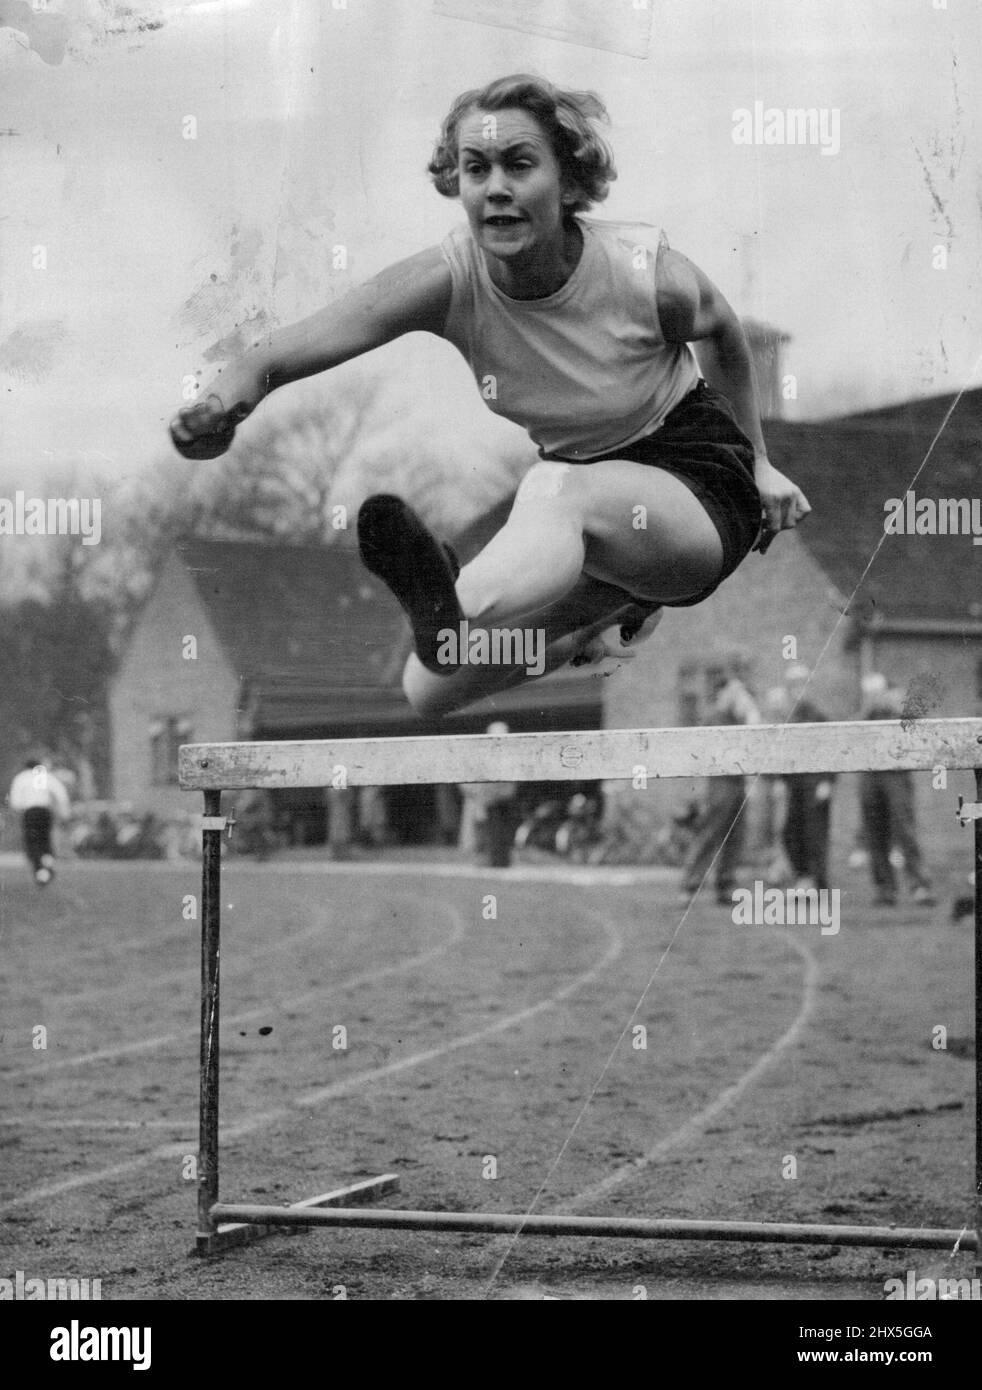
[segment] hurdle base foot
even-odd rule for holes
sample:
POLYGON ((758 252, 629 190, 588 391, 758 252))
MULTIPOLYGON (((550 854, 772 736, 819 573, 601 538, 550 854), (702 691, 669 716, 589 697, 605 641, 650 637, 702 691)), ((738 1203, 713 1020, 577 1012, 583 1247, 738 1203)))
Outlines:
POLYGON ((314 1227, 467 1233, 497 1236, 601 1237, 639 1240, 722 1241, 917 1249, 970 1252, 977 1248, 977 1236, 967 1229, 911 1228, 873 1226, 721 1220, 485 1212, 415 1210, 337 1206, 307 1211, 264 1205, 218 1202, 212 1206, 213 1216, 259 1226, 314 1227))
MULTIPOLYGON (((290 1225, 267 1225, 243 1222, 220 1223, 213 1232, 198 1232, 189 1254, 193 1256, 209 1256, 246 1245, 273 1235, 304 1234, 312 1230, 311 1226, 292 1221, 290 1225)), ((397 1174, 389 1173, 361 1181, 290 1204, 284 1211, 301 1212, 306 1209, 359 1206, 400 1189, 400 1179, 397 1174)))

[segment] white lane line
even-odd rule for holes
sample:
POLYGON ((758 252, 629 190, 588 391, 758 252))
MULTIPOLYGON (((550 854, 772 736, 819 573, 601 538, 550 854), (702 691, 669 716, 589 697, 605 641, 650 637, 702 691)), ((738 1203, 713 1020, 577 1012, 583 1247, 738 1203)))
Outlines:
MULTIPOLYGON (((669 866, 580 865, 557 859, 555 863, 517 864, 504 868, 453 862, 348 860, 276 860, 260 863, 234 858, 223 862, 223 872, 264 874, 384 877, 404 875, 442 878, 481 877, 504 881, 582 883, 587 885, 626 886, 648 882, 669 882, 678 878, 682 870, 669 866)), ((150 861, 83 861, 70 865, 67 877, 76 872, 122 872, 200 874, 200 864, 190 860, 177 863, 150 861)))
POLYGON ((0 1205, 0 1215, 21 1206, 27 1205, 77 1189, 108 1181, 142 1169, 153 1163, 183 1158, 196 1152, 196 1140, 189 1139, 186 1143, 173 1143, 159 1146, 150 1152, 136 1159, 126 1161, 98 1171, 94 1171, 31 1190, 0 1205))
MULTIPOLYGON (((312 925, 285 937, 239 949, 236 960, 236 970, 223 977, 223 983, 233 984, 251 976, 246 964, 250 962, 254 971, 257 957, 268 952, 287 948, 324 932, 325 926, 323 918, 312 925)), ((135 975, 114 983, 91 988, 75 994, 60 994, 48 989, 44 995, 46 1008, 54 1000, 54 1006, 61 1011, 106 995, 121 996, 125 986, 140 988, 145 996, 148 983, 145 972, 140 971, 135 975)), ((153 989, 197 978, 200 972, 200 964, 152 977, 153 989)), ((185 934, 183 945, 194 939, 185 934)), ((265 960, 261 968, 268 968, 265 960)))
POLYGON ((191 1135, 196 1134, 197 1120, 193 1117, 188 1120, 151 1119, 139 1120, 40 1118, 33 1115, 0 1118, 0 1128, 23 1128, 29 1130, 47 1129, 51 1130, 74 1129, 90 1129, 103 1131, 137 1131, 151 1129, 173 1130, 191 1135))
MULTIPOLYGON (((359 1082, 387 1077, 466 1047, 519 1025, 556 1005, 591 982, 617 959, 623 948, 623 939, 609 917, 604 916, 604 927, 608 940, 608 948, 603 957, 585 972, 547 998, 477 1031, 454 1040, 442 1046, 419 1052, 408 1057, 362 1074, 353 1080, 359 1082)), ((303 1107, 316 1106, 324 1101, 346 1093, 353 1089, 352 1082, 337 1082, 302 1094, 292 1104, 303 1107)))
MULTIPOLYGON (((311 904, 310 899, 301 895, 290 898, 284 906, 295 906, 308 911, 313 910, 315 918, 313 923, 289 935, 246 944, 236 943, 235 970, 223 974, 223 985, 229 987, 249 978, 255 971, 258 958, 317 936, 325 931, 327 907, 323 904, 311 904)), ((108 994, 119 996, 123 985, 139 986, 145 994, 148 982, 144 972, 126 980, 91 988, 76 994, 62 995, 47 991, 46 999, 54 998, 58 1009, 86 1002, 108 994)), ((154 975, 151 982, 154 989, 189 979, 197 979, 200 973, 200 961, 193 965, 162 975, 154 975)), ((196 940, 190 931, 184 933, 181 942, 184 947, 196 940)), ((238 928, 238 924, 230 928, 226 918, 224 940, 238 928)), ((236 888, 230 888, 226 879, 222 892, 236 893, 236 888)), ((143 943, 148 947, 163 944, 150 938, 143 943)), ((227 899, 223 904, 224 910, 234 909, 234 904, 227 899)), ((261 968, 269 968, 264 960, 261 968)), ((93 965, 90 958, 85 964, 93 965)))
MULTIPOLYGON (((326 984, 284 1000, 276 999, 261 1006, 222 1018, 222 1027, 230 1027, 267 1018, 273 1012, 289 1010, 316 1002, 335 988, 351 989, 410 970, 439 956, 448 948, 459 943, 466 934, 467 924, 462 914, 450 905, 440 905, 449 907, 455 921, 454 929, 435 946, 391 965, 336 979, 326 984)), ((52 1072, 112 1058, 146 1052, 197 1036, 199 1026, 197 1022, 187 1025, 181 1030, 65 1058, 45 1059, 43 1063, 0 1072, 0 1082, 28 1076, 39 1081, 52 1072)))
MULTIPOLYGON (((399 876, 417 869, 424 878, 436 870, 441 877, 499 878, 504 881, 570 884, 570 873, 576 874, 575 882, 583 886, 629 886, 634 883, 659 881, 656 875, 678 875, 675 869, 626 870, 563 865, 557 869, 547 866, 520 866, 516 869, 486 869, 480 866, 441 865, 431 866, 408 863, 371 865, 372 870, 383 876, 399 876)), ((54 1072, 120 1056, 144 1053, 186 1039, 197 1026, 196 1021, 182 1030, 59 1059, 45 1059, 43 1065, 31 1065, 12 1070, 0 1069, 0 1081, 28 1076, 38 1078, 54 1072)), ((401 964, 335 982, 350 987, 374 981, 427 961, 447 947, 458 942, 464 929, 458 922, 458 928, 441 945, 401 964)), ((260 872, 276 870, 288 873, 298 868, 305 872, 330 871, 360 873, 364 866, 341 863, 302 865, 286 864, 235 865, 235 869, 252 868, 260 872)), ((281 1009, 303 1006, 319 999, 327 986, 273 1005, 281 1009)), ((252 1022, 268 1015, 269 1005, 222 1020, 229 1026, 252 1022)), ((194 966, 186 974, 196 976, 200 967, 194 966)))
MULTIPOLYGON (((294 1115, 297 1110, 313 1108, 330 1099, 361 1089, 366 1085, 420 1066, 518 1026, 562 1001, 591 982, 617 959, 623 950, 623 938, 611 918, 605 913, 602 920, 608 947, 594 964, 545 999, 468 1034, 393 1062, 307 1092, 284 1105, 249 1117, 222 1130, 222 1138, 226 1141, 247 1136, 294 1115)), ((173 1143, 160 1146, 140 1157, 33 1189, 0 1205, 0 1213, 58 1196, 70 1191, 111 1181, 155 1163, 183 1157, 188 1151, 187 1145, 173 1143)))
POLYGON ((415 861, 349 862, 276 863, 261 865, 242 865, 258 872, 268 872, 374 876, 383 877, 405 875, 444 878, 485 878, 499 881, 556 883, 590 886, 631 886, 642 883, 663 883, 679 879, 680 868, 664 866, 637 867, 571 864, 563 860, 553 864, 515 864, 507 868, 455 863, 428 863, 415 861))
POLYGON ((641 1156, 621 1165, 605 1177, 552 1209, 558 1212, 573 1211, 607 1196, 611 1191, 641 1174, 648 1166, 662 1158, 672 1150, 690 1141, 703 1131, 708 1124, 739 1099, 787 1049, 797 1043, 815 1008, 819 973, 818 961, 809 946, 789 931, 774 933, 788 942, 804 961, 801 1004, 793 1022, 753 1065, 706 1106, 688 1119, 675 1131, 654 1144, 641 1156))

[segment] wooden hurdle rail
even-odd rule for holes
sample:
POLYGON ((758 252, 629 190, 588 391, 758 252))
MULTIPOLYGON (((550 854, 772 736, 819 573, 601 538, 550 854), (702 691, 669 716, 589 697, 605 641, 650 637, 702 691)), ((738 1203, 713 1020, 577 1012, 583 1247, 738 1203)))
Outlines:
POLYGON ((201 1022, 197 1253, 211 1253, 274 1230, 318 1226, 653 1239, 737 1241, 975 1250, 977 1274, 982 1270, 982 1075, 975 1060, 975 1230, 434 1211, 368 1208, 357 1205, 398 1187, 398 1175, 386 1174, 287 1207, 219 1202, 219 997, 221 837, 230 824, 221 814, 221 793, 228 790, 478 782, 635 780, 642 769, 649 779, 920 770, 975 771, 976 800, 953 810, 962 825, 974 824, 975 914, 975 1038, 982 1034, 982 719, 967 718, 667 729, 655 729, 321 741, 216 743, 183 746, 179 758, 180 786, 204 792, 202 889, 201 1022))

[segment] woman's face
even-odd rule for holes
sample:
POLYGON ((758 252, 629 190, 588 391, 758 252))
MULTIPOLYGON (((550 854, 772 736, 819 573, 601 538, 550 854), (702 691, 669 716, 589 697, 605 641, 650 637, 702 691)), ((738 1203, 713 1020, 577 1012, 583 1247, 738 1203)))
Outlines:
POLYGON ((503 260, 512 261, 555 248, 561 252, 564 240, 563 221, 564 195, 572 202, 572 191, 567 187, 547 133, 534 115, 518 107, 494 112, 471 111, 462 119, 458 139, 458 167, 460 196, 475 238, 483 250, 503 260))

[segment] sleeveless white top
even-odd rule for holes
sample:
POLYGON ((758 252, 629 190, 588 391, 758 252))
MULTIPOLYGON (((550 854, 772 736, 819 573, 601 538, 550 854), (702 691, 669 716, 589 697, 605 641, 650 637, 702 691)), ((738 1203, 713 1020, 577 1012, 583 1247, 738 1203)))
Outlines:
POLYGON ((699 369, 687 344, 666 343, 657 314, 656 275, 658 253, 668 244, 662 232, 646 224, 612 223, 577 217, 583 236, 582 256, 568 281, 552 295, 527 301, 511 298, 495 286, 467 223, 457 226, 440 245, 452 276, 452 298, 443 334, 468 360, 484 400, 493 411, 526 428, 543 455, 587 460, 631 443, 658 429, 667 415, 699 381, 699 369))

